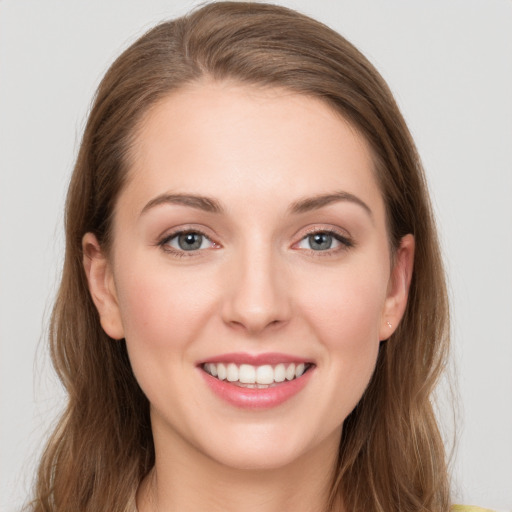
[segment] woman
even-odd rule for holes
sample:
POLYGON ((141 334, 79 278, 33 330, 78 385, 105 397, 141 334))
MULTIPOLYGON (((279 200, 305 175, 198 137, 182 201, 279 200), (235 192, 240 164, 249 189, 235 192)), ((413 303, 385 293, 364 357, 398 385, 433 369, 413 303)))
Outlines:
POLYGON ((157 26, 124 52, 110 68, 100 86, 84 134, 67 199, 65 265, 50 334, 54 364, 69 394, 69 405, 49 443, 40 466, 34 510, 276 510, 377 511, 448 510, 451 506, 444 450, 429 397, 445 363, 448 341, 448 311, 445 284, 436 233, 421 166, 407 127, 385 83, 368 61, 340 36, 319 23, 284 8, 262 4, 220 3, 206 6, 181 19, 157 26))

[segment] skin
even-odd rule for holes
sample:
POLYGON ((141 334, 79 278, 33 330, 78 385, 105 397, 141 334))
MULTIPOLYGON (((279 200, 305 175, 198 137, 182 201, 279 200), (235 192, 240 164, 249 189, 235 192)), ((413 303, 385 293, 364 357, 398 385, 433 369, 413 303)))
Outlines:
POLYGON ((380 341, 390 336, 404 313, 412 270, 414 239, 407 234, 392 259, 386 229, 385 205, 375 178, 372 157, 368 144, 346 121, 319 100, 277 89, 265 89, 228 83, 201 82, 171 94, 150 111, 141 124, 132 153, 129 177, 115 207, 112 250, 106 255, 90 232, 83 237, 84 265, 103 328, 114 339, 125 338, 135 376, 150 401, 157 464, 138 490, 139 512, 155 510, 184 511, 192 510, 301 511, 321 510, 325 503, 344 421, 360 399, 374 371, 380 341), (241 409, 222 400, 207 387, 197 361, 232 352, 290 354, 315 362, 308 383, 299 393, 277 407, 260 410, 241 409), (204 211, 196 205, 154 201, 163 194, 183 194, 213 198, 223 212, 204 211), (179 230, 196 230, 206 235, 199 250, 183 251, 172 235, 179 230), (339 192, 352 195, 306 211, 291 211, 298 201, 339 192), (332 231, 339 237, 326 251, 311 246, 311 233, 332 231))

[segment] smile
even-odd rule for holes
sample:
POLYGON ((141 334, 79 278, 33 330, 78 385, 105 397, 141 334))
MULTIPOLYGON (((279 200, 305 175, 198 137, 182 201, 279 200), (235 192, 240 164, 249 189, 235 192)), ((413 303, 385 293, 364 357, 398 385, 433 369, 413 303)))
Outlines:
POLYGON ((265 389, 287 381, 291 381, 300 377, 312 366, 310 363, 281 363, 274 365, 267 364, 258 366, 249 364, 221 363, 205 363, 201 366, 205 372, 221 381, 226 381, 238 386, 246 388, 259 389, 265 389))
POLYGON ((238 354, 226 354, 212 358, 199 364, 198 368, 209 389, 220 399, 231 406, 243 409, 267 409, 276 407, 287 402, 300 393, 308 384, 315 372, 316 364, 298 357, 282 354, 267 354, 253 355, 236 353, 238 354))

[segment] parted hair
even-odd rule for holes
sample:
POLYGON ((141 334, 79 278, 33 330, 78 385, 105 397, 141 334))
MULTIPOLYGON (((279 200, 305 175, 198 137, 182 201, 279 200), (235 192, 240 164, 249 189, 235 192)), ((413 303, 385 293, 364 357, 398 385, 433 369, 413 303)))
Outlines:
POLYGON ((321 23, 284 7, 259 3, 219 2, 202 6, 183 17, 157 25, 131 45, 115 60, 98 87, 84 132, 68 191, 65 213, 66 248, 62 279, 50 322, 49 338, 52 361, 68 396, 66 407, 42 455, 30 510, 37 512, 134 512, 136 488, 155 463, 148 402, 132 372, 124 340, 111 340, 100 326, 98 313, 91 299, 82 262, 82 236, 92 231, 108 255, 113 212, 130 166, 130 152, 143 116, 164 97, 189 84, 205 79, 285 89, 322 100, 351 123, 371 145, 377 182, 385 202, 391 254, 405 234, 414 234, 416 246, 414 268, 407 307, 403 319, 391 338, 381 343, 376 368, 362 399, 345 421, 327 510, 335 510, 340 496, 349 512, 446 512, 450 505, 448 475, 443 444, 432 404, 432 393, 446 362, 449 338, 448 300, 438 240, 422 166, 411 135, 386 83, 368 60, 342 36, 321 23))

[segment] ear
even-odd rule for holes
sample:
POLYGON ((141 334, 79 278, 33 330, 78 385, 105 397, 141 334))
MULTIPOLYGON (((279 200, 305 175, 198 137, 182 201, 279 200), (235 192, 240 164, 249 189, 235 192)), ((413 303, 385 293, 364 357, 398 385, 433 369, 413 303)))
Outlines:
POLYGON ((106 334, 112 338, 116 339, 120 339, 124 338, 124 331, 121 319, 113 276, 109 262, 94 234, 90 233, 86 233, 82 239, 83 259, 84 270, 88 281, 89 290, 93 301, 99 313, 101 325, 106 334))
POLYGON ((394 264, 391 273, 381 322, 379 340, 387 340, 396 329, 405 312, 413 270, 414 261, 415 241, 412 234, 408 234, 402 238, 394 258, 394 264))

